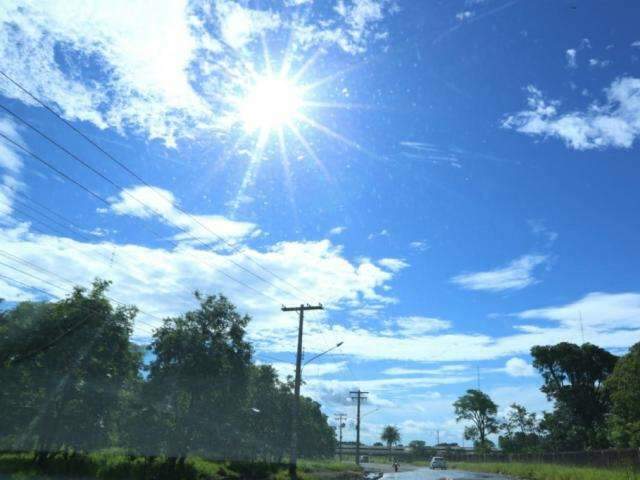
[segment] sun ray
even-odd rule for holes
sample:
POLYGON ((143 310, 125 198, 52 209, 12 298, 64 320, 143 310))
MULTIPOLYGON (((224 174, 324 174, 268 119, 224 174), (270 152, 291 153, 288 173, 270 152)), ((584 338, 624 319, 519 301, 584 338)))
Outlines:
POLYGON ((293 208, 291 209, 294 213, 294 221, 297 227, 298 223, 298 211, 293 190, 293 185, 289 158, 284 135, 283 128, 279 128, 277 134, 284 173, 285 181, 285 187, 287 191, 288 200, 293 208))
POLYGON ((356 142, 355 142, 332 130, 328 127, 320 123, 301 113, 298 116, 300 120, 314 128, 335 139, 371 157, 378 159, 382 159, 385 158, 381 156, 369 151, 356 142))
POLYGON ((311 146, 299 130, 295 124, 289 124, 288 127, 297 139, 307 153, 314 161, 318 167, 322 172, 324 176, 330 183, 334 183, 333 178, 328 170, 324 164, 314 151, 311 146))
POLYGON ((328 102, 316 101, 312 101, 311 100, 302 102, 304 107, 317 108, 340 109, 344 109, 348 110, 352 109, 371 110, 381 111, 384 110, 376 106, 366 104, 354 103, 328 102))

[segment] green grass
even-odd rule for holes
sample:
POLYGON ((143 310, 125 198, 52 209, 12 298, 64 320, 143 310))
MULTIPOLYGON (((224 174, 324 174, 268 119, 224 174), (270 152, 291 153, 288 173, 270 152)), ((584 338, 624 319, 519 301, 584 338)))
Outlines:
MULTIPOLYGON (((105 480, 200 480, 247 479, 284 480, 288 478, 287 465, 261 462, 214 461, 195 456, 189 457, 182 467, 172 465, 163 458, 132 457, 117 451, 111 450, 82 455, 76 455, 65 458, 63 454, 57 454, 49 457, 44 465, 35 465, 33 453, 0 453, 0 473, 9 474, 11 479, 22 480, 66 477, 105 480)), ((360 470, 354 464, 327 460, 300 460, 298 469, 300 480, 350 480, 359 478, 360 470)))
POLYGON ((519 463, 486 463, 464 462, 455 462, 450 464, 450 468, 477 472, 494 473, 502 474, 528 480, 640 480, 640 473, 629 469, 615 468, 609 469, 549 464, 519 463))

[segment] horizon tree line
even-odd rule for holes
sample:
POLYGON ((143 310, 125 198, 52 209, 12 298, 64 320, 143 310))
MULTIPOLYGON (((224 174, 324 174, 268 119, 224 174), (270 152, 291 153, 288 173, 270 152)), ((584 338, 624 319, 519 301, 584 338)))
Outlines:
MULTIPOLYGON (((206 296, 195 292, 199 307, 178 316, 166 318, 152 333, 150 346, 142 347, 132 342, 133 323, 138 312, 135 307, 113 306, 105 295, 109 282, 96 279, 91 289, 75 288, 71 296, 55 302, 24 301, 0 312, 0 449, 33 451, 41 461, 57 451, 87 452, 116 447, 128 453, 150 457, 163 456, 178 464, 183 463, 189 454, 219 459, 242 459, 281 462, 288 453, 291 405, 293 396, 291 379, 281 381, 273 367, 255 364, 252 345, 246 340, 246 328, 252 318, 238 313, 235 306, 223 295, 206 296), (142 361, 146 352, 153 354, 147 365, 142 361)), ((335 450, 335 433, 316 401, 304 396, 300 400, 299 451, 301 457, 331 457, 335 450)))

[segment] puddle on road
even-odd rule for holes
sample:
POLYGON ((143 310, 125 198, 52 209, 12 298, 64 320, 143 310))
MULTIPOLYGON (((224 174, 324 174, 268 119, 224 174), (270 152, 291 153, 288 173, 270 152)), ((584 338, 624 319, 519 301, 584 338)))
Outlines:
POLYGON ((504 480, 508 477, 483 473, 476 473, 452 470, 446 472, 436 471, 426 468, 421 468, 416 470, 394 473, 387 473, 381 478, 384 480, 504 480))

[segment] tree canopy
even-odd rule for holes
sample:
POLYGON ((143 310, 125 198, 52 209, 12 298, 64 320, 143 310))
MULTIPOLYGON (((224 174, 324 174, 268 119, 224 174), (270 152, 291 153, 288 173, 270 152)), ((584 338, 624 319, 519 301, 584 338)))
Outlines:
POLYGON ((486 436, 498 432, 498 422, 496 417, 497 411, 497 406, 486 393, 475 389, 469 389, 466 393, 459 398, 454 404, 454 408, 456 416, 456 421, 470 421, 472 425, 465 427, 464 435, 466 439, 475 441, 476 447, 480 450, 490 449, 491 443, 486 436))
POLYGON ((399 442, 401 437, 398 428, 392 425, 386 425, 383 430, 380 437, 387 445, 390 448, 395 444, 399 442))
MULTIPOLYGON (((255 364, 245 330, 251 318, 238 312, 225 296, 204 296, 197 293, 198 308, 166 320, 152 332, 151 343, 145 347, 131 343, 132 327, 138 311, 133 307, 113 307, 105 295, 110 283, 97 280, 89 291, 77 287, 68 298, 54 302, 23 302, 3 311, 0 334, 0 449, 36 449, 44 459, 48 453, 61 450, 88 451, 109 447, 120 447, 133 454, 162 455, 181 461, 189 454, 202 454, 214 458, 282 460, 289 443, 292 384, 280 380, 272 366, 255 364), (146 350, 150 359, 145 366, 142 358, 146 350)), ((317 402, 301 396, 299 454, 303 457, 330 456, 335 451, 335 433, 317 402)))
POLYGON ((608 443, 605 425, 606 414, 609 409, 609 399, 603 383, 613 371, 617 357, 604 349, 588 343, 581 346, 565 342, 550 346, 536 346, 531 349, 534 367, 542 374, 544 384, 541 389, 554 404, 554 412, 545 415, 542 424, 549 434, 551 443, 555 444, 555 448, 563 450, 606 447, 608 443))
POLYGON ((605 385, 611 401, 611 415, 609 419, 610 433, 610 438, 615 445, 621 447, 631 447, 636 448, 640 447, 640 343, 636 343, 627 354, 619 359, 611 376, 606 380, 605 385))

